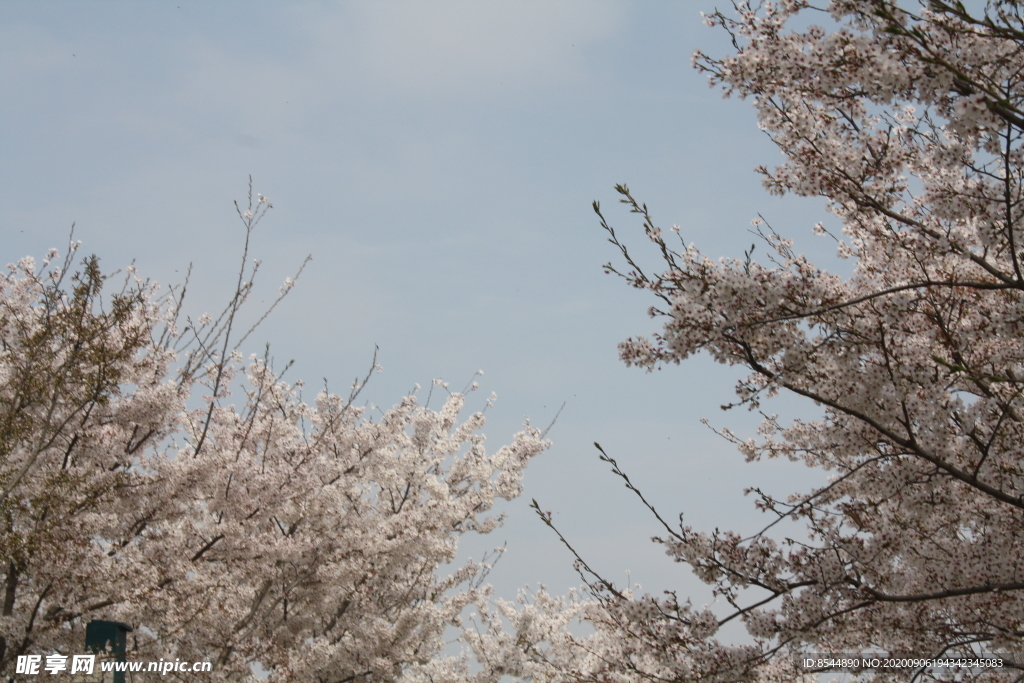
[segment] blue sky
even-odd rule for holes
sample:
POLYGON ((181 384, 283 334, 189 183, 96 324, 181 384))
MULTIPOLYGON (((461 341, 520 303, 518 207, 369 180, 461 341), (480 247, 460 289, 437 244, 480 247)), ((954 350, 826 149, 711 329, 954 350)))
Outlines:
MULTIPOLYGON (((442 377, 458 389, 482 368, 480 400, 497 391, 486 432, 494 449, 509 439, 525 416, 543 427, 567 404, 549 436, 554 446, 528 469, 524 497, 505 506, 506 527, 466 546, 474 554, 507 540, 509 551, 492 576, 500 594, 511 597, 517 587, 542 582, 558 593, 577 583, 570 557, 527 507, 535 497, 591 563, 617 582, 629 577, 653 592, 672 587, 706 601, 687 571, 665 560, 648 539, 658 527, 597 459, 598 440, 670 519, 681 510, 695 527, 753 530, 761 520, 741 491, 755 483, 779 494, 803 489, 821 477, 789 463, 750 464, 700 423, 701 417, 749 435, 757 421, 746 412, 721 412, 740 373, 700 358, 649 375, 617 361, 616 343, 657 329, 645 312, 652 302, 600 269, 614 255, 589 205, 599 199, 627 242, 643 247, 640 225, 617 207, 613 184, 627 182, 664 228, 678 223, 685 237, 713 256, 740 256, 752 241, 749 222, 760 212, 803 251, 826 258, 832 247, 810 236, 813 223, 827 218, 819 201, 768 197, 752 168, 780 160, 746 102, 721 99, 689 65, 694 48, 725 55, 728 41, 700 21, 701 2, 583 2, 100 2, 7 2, 0 4, 0 243, 4 262, 65 246, 71 223, 85 253, 98 253, 109 270, 135 262, 141 273, 161 282, 178 282, 193 263, 192 313, 218 308, 231 289, 243 234, 231 201, 245 198, 247 176, 275 205, 256 233, 253 253, 263 261, 261 299, 268 300, 308 253, 314 257, 295 290, 254 337, 251 352, 267 340, 278 363, 295 359, 290 376, 316 389, 325 376, 339 392, 368 367, 376 344, 384 373, 376 375, 364 396, 380 406, 392 405, 415 384, 442 377)), ((789 415, 809 408, 791 400, 771 409, 789 415)))

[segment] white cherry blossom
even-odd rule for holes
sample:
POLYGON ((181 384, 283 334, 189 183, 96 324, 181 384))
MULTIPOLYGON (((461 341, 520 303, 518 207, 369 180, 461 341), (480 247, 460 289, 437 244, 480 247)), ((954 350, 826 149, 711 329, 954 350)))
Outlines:
MULTIPOLYGON (((471 676, 464 660, 443 654, 446 627, 463 625, 465 607, 485 600, 485 564, 473 562, 449 570, 462 534, 491 532, 502 520, 489 512, 496 499, 519 496, 523 469, 547 444, 529 424, 504 448, 486 450, 481 411, 466 416, 464 395, 450 392, 443 406, 431 411, 413 393, 372 421, 354 401, 362 380, 347 399, 322 390, 310 404, 300 398, 301 383, 283 383, 266 355, 244 359, 231 328, 250 288, 254 268, 244 253, 238 288, 222 315, 180 323, 181 289, 162 294, 157 286, 135 278, 117 293, 104 293, 105 277, 94 257, 77 264, 73 245, 61 269, 39 268, 27 257, 0 274, 0 580, 3 586, 0 625, 0 671, 12 675, 18 655, 83 652, 85 624, 92 619, 121 620, 134 628, 128 647, 133 660, 213 661, 212 681, 256 680, 255 663, 274 681, 392 681, 426 675, 450 682, 471 676)), ((248 234, 270 204, 259 198, 258 215, 239 210, 248 234)))

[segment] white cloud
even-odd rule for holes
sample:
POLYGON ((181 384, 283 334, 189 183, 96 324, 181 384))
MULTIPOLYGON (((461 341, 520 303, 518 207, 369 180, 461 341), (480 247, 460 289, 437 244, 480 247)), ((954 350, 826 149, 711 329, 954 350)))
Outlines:
POLYGON ((460 91, 471 93, 495 93, 561 85, 586 77, 586 47, 610 36, 622 20, 622 6, 606 2, 536 2, 494 3, 463 0, 437 3, 405 2, 357 3, 313 18, 311 25, 324 61, 333 62, 366 85, 394 94, 450 96, 460 91))

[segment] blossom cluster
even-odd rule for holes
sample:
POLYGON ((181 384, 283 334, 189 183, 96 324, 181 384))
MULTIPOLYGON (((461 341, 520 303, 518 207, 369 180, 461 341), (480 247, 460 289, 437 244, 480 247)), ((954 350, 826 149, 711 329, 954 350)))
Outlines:
POLYGON ((803 652, 913 652, 932 657, 998 653, 1005 668, 974 671, 878 671, 873 680, 1018 680, 1024 665, 1024 228, 1024 22, 1019 3, 899 2, 888 0, 832 0, 823 11, 804 0, 778 0, 709 14, 705 22, 729 33, 737 52, 723 59, 696 53, 693 63, 727 94, 752 99, 760 125, 785 156, 781 166, 758 169, 769 192, 821 197, 842 226, 836 256, 855 261, 852 276, 839 276, 799 255, 793 242, 762 223, 755 228, 768 247, 768 258, 710 258, 690 243, 670 244, 626 186, 618 188, 629 211, 639 214, 665 270, 649 276, 601 216, 627 267, 606 267, 658 300, 650 312, 663 325, 655 336, 631 338, 619 347, 624 362, 650 369, 705 351, 718 361, 750 370, 737 387, 738 403, 755 410, 780 392, 803 397, 821 410, 820 419, 783 421, 767 413, 757 437, 744 440, 722 430, 749 459, 784 457, 831 473, 827 485, 783 498, 755 491, 769 522, 754 536, 665 524, 661 541, 670 557, 691 567, 719 598, 711 619, 670 598, 625 595, 595 575, 589 583, 600 608, 590 607, 591 624, 610 641, 599 650, 608 673, 580 680, 755 680, 776 675, 803 652), (749 646, 716 642, 718 625, 742 622, 749 646))
MULTIPOLYGON (((94 257, 75 270, 74 247, 61 268, 24 259, 0 275, 0 544, 3 605, 0 617, 0 670, 11 673, 19 656, 81 653, 86 623, 94 618, 125 622, 133 628, 128 650, 134 659, 212 661, 210 680, 389 680, 426 675, 453 682, 470 676, 465 659, 444 654, 445 628, 462 626, 464 608, 483 599, 485 565, 473 561, 449 570, 462 534, 494 530, 501 518, 490 512, 496 500, 519 496, 524 466, 547 446, 538 430, 528 425, 507 446, 487 452, 481 412, 465 416, 465 395, 450 392, 440 409, 428 409, 413 393, 375 419, 353 401, 321 390, 310 404, 301 399, 302 383, 285 384, 266 356, 243 359, 229 333, 252 282, 247 274, 223 316, 180 321, 181 291, 166 294, 131 272, 119 292, 104 294, 106 280, 94 257)), ((239 211, 248 228, 259 218, 239 211)))

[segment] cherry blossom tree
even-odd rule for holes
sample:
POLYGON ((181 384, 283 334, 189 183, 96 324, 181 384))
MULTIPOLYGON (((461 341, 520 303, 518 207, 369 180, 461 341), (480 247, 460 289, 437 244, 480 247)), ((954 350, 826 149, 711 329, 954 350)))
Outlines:
MULTIPOLYGON (((783 499, 755 489, 757 505, 769 517, 762 531, 746 537, 727 531, 705 532, 659 518, 665 551, 711 586, 719 601, 709 609, 698 609, 674 595, 634 595, 603 579, 576 556, 594 602, 577 606, 597 632, 585 638, 535 637, 544 647, 525 658, 530 666, 560 668, 569 679, 593 681, 743 681, 806 675, 793 661, 799 656, 873 653, 914 658, 998 655, 1003 668, 878 667, 872 680, 1024 680, 1024 109, 1024 18, 1020 2, 835 0, 820 8, 802 0, 782 0, 708 15, 707 23, 731 35, 736 53, 721 60, 698 52, 693 61, 724 93, 752 99, 760 124, 786 158, 778 168, 759 168, 771 193, 822 197, 841 226, 837 255, 854 263, 846 278, 811 262, 788 240, 762 221, 755 222, 770 256, 712 259, 674 234, 662 232, 625 185, 617 188, 628 210, 638 215, 662 265, 650 271, 594 205, 624 264, 607 268, 657 299, 650 312, 663 326, 653 337, 631 337, 619 347, 625 363, 649 369, 683 361, 698 351, 750 371, 737 387, 738 403, 765 413, 757 438, 746 439, 721 430, 749 459, 786 458, 830 473, 828 484, 783 499), (782 419, 764 409, 766 400, 783 392, 802 397, 822 411, 819 419, 782 419), (747 642, 719 642, 720 628, 742 622, 747 642)), ((546 609, 548 623, 569 606, 548 609, 547 597, 508 611, 522 621, 546 609)), ((601 456, 634 488, 613 458, 601 456)), ((815 230, 827 240, 832 234, 820 223, 815 230)))
MULTIPOLYGON (((82 653, 86 622, 104 618, 132 625, 129 658, 214 662, 213 680, 256 680, 256 664, 273 681, 463 680, 470 677, 466 659, 444 654, 446 627, 460 627, 465 606, 487 601, 486 560, 450 569, 461 534, 493 530, 501 519, 488 513, 496 499, 517 497, 524 466, 547 445, 529 424, 511 443, 490 454, 485 450, 482 412, 459 418, 467 398, 438 381, 431 391, 446 396, 441 409, 431 410, 412 394, 376 417, 354 402, 365 380, 354 383, 348 398, 322 390, 310 404, 302 401, 302 383, 285 383, 267 354, 242 359, 242 311, 257 268, 248 260, 249 236, 271 204, 250 194, 249 206, 239 210, 247 238, 236 290, 220 316, 181 319, 185 286, 166 292, 130 271, 116 293, 103 293, 109 279, 93 256, 76 268, 75 243, 61 262, 53 250, 41 265, 24 258, 0 276, 0 497, 3 603, 0 619, 0 669, 10 680, 18 654, 82 653)), ((290 277, 281 289, 282 298, 295 282, 290 277)))

